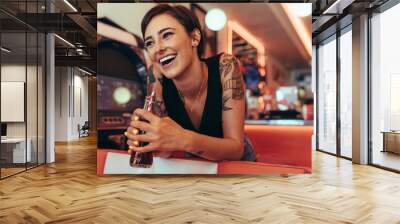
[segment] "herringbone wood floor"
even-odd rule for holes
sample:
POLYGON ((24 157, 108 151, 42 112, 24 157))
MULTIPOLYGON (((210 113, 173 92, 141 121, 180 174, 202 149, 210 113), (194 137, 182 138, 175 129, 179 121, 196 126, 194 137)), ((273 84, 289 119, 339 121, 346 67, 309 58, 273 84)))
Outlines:
POLYGON ((95 139, 91 137, 66 144, 56 144, 56 163, 40 167, 7 179, 0 181, 0 223, 173 223, 374 223, 400 223, 400 175, 368 166, 352 165, 350 161, 336 158, 332 156, 317 152, 313 154, 313 175, 292 175, 286 176, 274 175, 194 176, 114 176, 100 177, 96 175, 96 156, 95 139))

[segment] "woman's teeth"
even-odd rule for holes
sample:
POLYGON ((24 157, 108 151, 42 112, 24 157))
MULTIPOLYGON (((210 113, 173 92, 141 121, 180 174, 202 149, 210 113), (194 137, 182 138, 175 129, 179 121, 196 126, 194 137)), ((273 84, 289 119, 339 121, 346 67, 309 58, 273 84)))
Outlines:
POLYGON ((170 63, 175 59, 176 55, 169 55, 167 56, 166 56, 162 58, 159 60, 160 64, 164 65, 163 66, 168 64, 170 63))

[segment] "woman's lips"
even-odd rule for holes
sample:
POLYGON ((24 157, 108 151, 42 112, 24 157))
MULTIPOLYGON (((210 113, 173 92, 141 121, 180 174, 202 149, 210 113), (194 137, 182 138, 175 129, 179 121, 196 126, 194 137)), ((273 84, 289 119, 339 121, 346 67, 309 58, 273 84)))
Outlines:
POLYGON ((159 64, 160 64, 162 68, 166 69, 171 67, 171 66, 175 64, 175 60, 177 56, 178 55, 169 55, 165 57, 163 57, 163 58, 159 60, 159 64))

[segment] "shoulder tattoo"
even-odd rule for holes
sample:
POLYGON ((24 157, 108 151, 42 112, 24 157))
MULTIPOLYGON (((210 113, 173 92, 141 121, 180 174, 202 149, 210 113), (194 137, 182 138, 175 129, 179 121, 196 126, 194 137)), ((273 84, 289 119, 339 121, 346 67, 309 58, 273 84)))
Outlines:
POLYGON ((224 78, 233 71, 233 73, 240 73, 240 67, 237 59, 233 56, 224 54, 221 59, 219 69, 220 67, 220 71, 224 78))
POLYGON ((220 62, 220 71, 224 78, 223 89, 224 92, 230 90, 232 90, 231 97, 233 100, 239 100, 243 99, 244 95, 244 90, 243 79, 242 75, 240 71, 240 65, 238 61, 234 56, 228 55, 223 55, 223 57, 220 62))

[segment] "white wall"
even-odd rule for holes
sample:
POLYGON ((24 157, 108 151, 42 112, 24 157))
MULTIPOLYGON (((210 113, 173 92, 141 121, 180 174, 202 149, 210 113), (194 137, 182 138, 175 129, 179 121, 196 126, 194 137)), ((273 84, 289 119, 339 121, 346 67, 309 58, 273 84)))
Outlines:
POLYGON ((86 120, 88 122, 88 78, 81 72, 75 68, 69 67, 56 67, 56 77, 55 106, 55 141, 67 141, 79 138, 78 128, 78 124, 82 126, 86 120))
MULTIPOLYGON (((25 63, 24 65, 14 64, 6 64, 1 66, 1 80, 4 81, 20 81, 25 82, 25 63)), ((32 67, 28 67, 28 70, 32 69, 32 67)))
POLYGON ((73 91, 74 96, 72 96, 74 100, 74 106, 72 116, 72 118, 73 116, 71 128, 72 126, 71 134, 73 138, 77 138, 79 136, 78 129, 78 123, 81 127, 83 125, 85 121, 88 121, 88 77, 86 76, 82 76, 81 77, 82 73, 77 74, 77 70, 75 70, 74 79, 74 93, 73 91))
MULTIPOLYGON (((26 108, 21 109, 26 110, 27 120, 24 122, 7 122, 7 137, 12 138, 24 138, 26 134, 28 139, 30 139, 33 162, 36 162, 37 154, 39 152, 39 164, 44 162, 44 137, 44 117, 43 113, 44 105, 44 99, 43 78, 42 69, 39 65, 39 67, 22 64, 3 64, 1 67, 1 81, 11 81, 26 82, 26 108), (25 80, 26 76, 28 80, 25 80)), ((6 110, 10 108, 1 108, 1 110, 6 110)))
MULTIPOLYGON (((12 64, 10 65, 2 65, 1 68, 1 80, 4 81, 18 81, 25 82, 25 75, 26 73, 25 68, 26 70, 25 65, 12 64)), ((25 123, 23 122, 19 122, 15 123, 7 123, 7 137, 25 137, 25 123)), ((1 108, 1 110, 5 110, 8 108, 1 108)))
MULTIPOLYGON (((1 66, 1 81, 13 81, 26 82, 25 78, 26 74, 26 69, 25 65, 11 64, 7 65, 7 64, 1 66)), ((10 137, 25 137, 25 123, 23 122, 11 122, 13 123, 8 123, 7 128, 7 136, 10 137)), ((27 68, 28 74, 32 72, 33 72, 34 68, 36 73, 36 68, 32 66, 28 66, 27 68)), ((35 88, 35 92, 29 92, 28 91, 27 96, 31 98, 36 95, 36 90, 35 88)), ((1 110, 7 110, 7 108, 1 108, 1 110)), ((32 100, 27 99, 27 102, 31 102, 32 100)), ((30 121, 30 117, 28 117, 29 122, 30 121)), ((36 85, 36 83, 33 84, 36 85)))
POLYGON ((69 124, 68 126, 69 108, 69 84, 70 84, 69 69, 66 67, 56 67, 55 70, 55 141, 68 141, 69 137, 68 136, 69 129, 68 131, 69 124))

